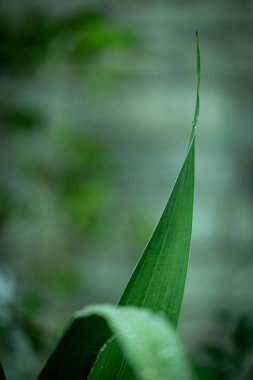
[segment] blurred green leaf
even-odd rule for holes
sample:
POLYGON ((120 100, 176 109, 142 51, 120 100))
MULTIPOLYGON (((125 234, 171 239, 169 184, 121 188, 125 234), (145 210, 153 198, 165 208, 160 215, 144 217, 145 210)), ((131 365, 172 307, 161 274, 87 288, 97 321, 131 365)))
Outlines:
POLYGON ((94 54, 99 52, 108 46, 113 45, 129 45, 135 42, 135 38, 130 34, 108 24, 99 22, 101 23, 95 23, 84 29, 79 35, 75 43, 70 51, 73 58, 83 58, 94 54))
POLYGON ((87 58, 107 46, 119 42, 127 44, 133 40, 130 33, 123 31, 116 26, 109 26, 106 20, 107 16, 105 9, 86 10, 81 10, 74 12, 67 16, 57 17, 53 17, 46 14, 39 9, 35 9, 20 13, 18 19, 10 13, 0 12, 0 37, 1 41, 0 50, 1 72, 10 75, 17 75, 30 74, 32 70, 36 69, 48 56, 53 43, 53 47, 60 47, 59 51, 69 58, 87 58))
POLYGON ((180 343, 172 327, 162 316, 158 316, 146 310, 142 310, 132 307, 117 307, 106 305, 88 307, 81 311, 76 313, 73 320, 63 335, 46 365, 39 376, 38 380, 59 379, 63 380, 86 379, 98 352, 101 346, 105 343, 107 339, 114 335, 120 348, 124 351, 129 366, 130 376, 126 379, 151 380, 167 380, 190 379, 190 371, 187 363, 180 343))
POLYGON ((111 195, 110 187, 105 184, 101 181, 95 181, 89 180, 81 185, 75 188, 65 196, 64 207, 70 219, 73 223, 81 228, 86 230, 90 230, 90 233, 95 230, 96 231, 99 224, 99 218, 103 212, 106 208, 111 198, 110 193, 111 195))
POLYGON ((242 315, 236 316, 227 311, 219 312, 218 319, 218 324, 220 332, 220 338, 216 338, 216 342, 205 343, 198 351, 196 358, 193 359, 194 366, 201 380, 217 379, 222 380, 238 379, 243 380, 251 380, 252 378, 253 365, 252 361, 253 349, 253 322, 249 315, 242 315))
POLYGON ((14 202, 11 195, 9 190, 7 187, 0 184, 0 231, 5 224, 10 212, 11 208, 15 207, 14 206, 14 202))
POLYGON ((22 299, 22 305, 23 307, 29 314, 34 315, 38 314, 43 308, 44 304, 44 302, 42 298, 38 293, 31 289, 29 289, 29 291, 25 294, 24 295, 22 299))
POLYGON ((34 316, 24 312, 19 312, 18 318, 16 320, 16 326, 19 327, 20 331, 22 331, 29 342, 34 351, 35 352, 39 352, 43 350, 45 348, 47 339, 49 334, 47 332, 34 322, 33 317, 34 316))
POLYGON ((2 122, 6 133, 16 132, 20 130, 23 132, 26 131, 30 131, 39 126, 42 118, 40 114, 33 110, 15 105, 9 98, 7 105, 5 101, 0 103, 0 119, 2 122))

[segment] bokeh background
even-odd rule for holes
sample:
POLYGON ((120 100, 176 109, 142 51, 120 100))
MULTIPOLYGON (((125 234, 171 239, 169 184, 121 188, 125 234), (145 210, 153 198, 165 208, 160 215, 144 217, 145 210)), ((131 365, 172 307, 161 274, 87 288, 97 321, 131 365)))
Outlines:
POLYGON ((195 30, 199 31, 202 57, 201 114, 197 139, 196 192, 191 259, 179 332, 201 379, 252 379, 253 327, 252 319, 253 307, 253 182, 252 178, 253 156, 253 4, 251 0, 231 1, 195 1, 130 0, 126 1, 50 0, 0 0, 0 9, 0 253, 0 355, 10 380, 34 378, 48 354, 56 337, 73 311, 91 303, 117 302, 135 264, 160 216, 184 157, 195 105, 196 79, 195 30))

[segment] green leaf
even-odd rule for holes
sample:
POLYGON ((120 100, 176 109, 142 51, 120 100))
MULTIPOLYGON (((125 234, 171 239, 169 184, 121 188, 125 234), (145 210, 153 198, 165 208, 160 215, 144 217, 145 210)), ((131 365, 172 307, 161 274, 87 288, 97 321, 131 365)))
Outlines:
MULTIPOLYGON (((191 238, 194 190, 195 144, 195 138, 196 128, 199 116, 200 58, 200 54, 198 36, 196 32, 197 64, 197 92, 195 112, 192 127, 187 153, 181 169, 172 191, 171 195, 156 229, 151 238, 119 302, 120 305, 132 305, 147 308, 157 312, 162 311, 167 319, 176 327, 178 322, 182 303, 188 264, 191 238)), ((104 380, 117 379, 130 379, 129 374, 124 357, 117 347, 117 345, 113 340, 98 357, 89 380, 95 380, 99 378, 104 380)))
POLYGON ((0 380, 6 380, 5 374, 1 363, 0 364, 0 380))
MULTIPOLYGON (((170 197, 159 223, 144 252, 120 300, 118 305, 132 305, 153 310, 155 312, 162 312, 167 321, 176 327, 178 322, 183 296, 187 270, 191 238, 194 189, 195 141, 196 128, 199 115, 200 58, 199 43, 197 34, 197 95, 195 112, 190 139, 186 156, 170 197)), ((138 347, 142 342, 148 345, 149 337, 149 328, 143 336, 127 325, 132 323, 130 315, 125 319, 121 306, 118 307, 122 312, 122 319, 115 331, 114 316, 109 318, 107 313, 103 314, 111 330, 117 335, 104 346, 96 359, 99 349, 110 336, 109 330, 102 324, 104 323, 98 308, 97 312, 100 316, 94 315, 83 323, 79 317, 66 332, 38 379, 86 379, 88 375, 90 380, 117 380, 144 379, 141 364, 136 366, 136 361, 141 363, 142 357, 134 358, 133 352, 138 355, 138 347), (121 328, 125 335, 121 335, 121 328), (84 341, 79 337, 85 337, 84 341), (141 373, 137 372, 137 366, 141 373)), ((150 337, 156 336, 158 340, 163 338, 163 333, 158 329, 153 329, 150 337)), ((148 369, 151 362, 151 357, 147 355, 143 358, 148 369)), ((173 373, 166 377, 152 377, 152 379, 174 379, 173 373)), ((156 344, 153 344, 152 356, 156 356, 156 344)), ((188 379, 178 372, 177 379, 188 379)), ((167 340, 171 343, 176 344, 174 340, 167 340)))
MULTIPOLYGON (((82 380, 86 379, 98 352, 100 348, 113 333, 120 349, 124 352, 129 368, 130 377, 125 379, 150 380, 167 380, 190 379, 190 371, 180 343, 173 328, 161 315, 159 316, 147 310, 131 307, 118 307, 107 305, 91 306, 76 313, 72 321, 57 345, 52 355, 39 377, 39 380, 59 379, 64 380, 82 380)), ((103 379, 103 377, 97 377, 97 379, 103 379)))
POLYGON ((119 302, 120 305, 132 305, 149 308, 155 311, 163 311, 171 322, 176 326, 178 322, 184 291, 190 247, 192 227, 193 204, 194 192, 194 167, 195 145, 195 134, 199 113, 199 92, 200 70, 200 57, 198 39, 197 37, 197 97, 195 113, 189 145, 186 157, 169 199, 162 216, 155 231, 152 236, 119 302))

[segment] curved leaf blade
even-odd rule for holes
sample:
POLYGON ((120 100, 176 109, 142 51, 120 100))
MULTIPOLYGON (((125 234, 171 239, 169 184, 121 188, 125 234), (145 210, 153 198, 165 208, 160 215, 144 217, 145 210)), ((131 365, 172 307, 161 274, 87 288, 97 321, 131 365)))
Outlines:
POLYGON ((63 336, 60 340, 54 352, 39 377, 39 380, 54 379, 69 380, 86 379, 94 360, 95 353, 97 353, 108 337, 114 335, 117 342, 120 348, 124 353, 130 369, 130 377, 126 379, 145 380, 167 380, 190 379, 190 372, 182 347, 172 326, 161 316, 156 315, 147 310, 143 310, 132 307, 118 307, 107 305, 96 306, 88 307, 81 311, 76 313, 74 318, 63 336))

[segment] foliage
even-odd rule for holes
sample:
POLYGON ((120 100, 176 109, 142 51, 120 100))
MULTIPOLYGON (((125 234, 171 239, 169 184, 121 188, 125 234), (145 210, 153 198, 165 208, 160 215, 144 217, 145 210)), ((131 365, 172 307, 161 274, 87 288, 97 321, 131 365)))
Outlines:
POLYGON ((37 213, 42 200, 37 191, 43 195, 45 188, 56 209, 51 208, 60 219, 67 222, 62 226, 62 235, 66 236, 65 245, 75 247, 80 239, 89 235, 89 241, 97 239, 97 235, 101 230, 101 215, 109 208, 112 191, 112 187, 107 175, 108 152, 104 142, 76 127, 75 123, 68 120, 53 126, 48 123, 46 112, 34 106, 32 108, 20 94, 20 89, 28 82, 36 79, 39 72, 48 62, 67 63, 72 69, 81 66, 85 72, 86 65, 95 62, 104 51, 112 46, 129 47, 135 40, 133 35, 110 20, 106 8, 87 7, 64 14, 56 14, 48 13, 36 7, 22 6, 18 14, 0 1, 0 35, 1 39, 0 54, 0 81, 2 88, 0 99, 0 134, 1 138, 0 189, 0 247, 1 251, 0 290, 0 355, 11 370, 14 378, 26 378, 33 373, 55 335, 54 330, 39 320, 38 315, 49 307, 41 285, 46 280, 49 287, 58 287, 60 296, 65 298, 72 296, 80 284, 80 275, 78 265, 66 263, 62 250, 61 260, 53 265, 51 259, 56 250, 52 245, 53 239, 43 239, 43 232, 33 234, 30 229, 38 224, 47 225, 37 213), (31 239, 25 249, 25 256, 33 257, 35 252, 38 258, 33 264, 31 258, 25 269, 28 273, 26 285, 14 287, 20 278, 16 266, 25 262, 23 247, 16 240, 36 236, 36 248, 32 247, 31 239), (17 229, 25 227, 25 233, 9 233, 9 229, 17 229), (29 357, 24 364, 22 358, 26 347, 29 357), (51 257, 49 261, 43 263, 43 256, 51 257), (49 267, 54 268, 54 274, 50 275, 49 267), (9 274, 9 265, 13 272, 9 274))
POLYGON ((180 313, 187 270, 191 236, 194 183, 195 134, 199 113, 200 55, 197 35, 197 96, 195 113, 190 140, 185 160, 161 219, 142 256, 119 302, 118 308, 108 306, 94 307, 78 313, 59 341, 52 354, 39 376, 41 380, 50 378, 73 379, 86 378, 93 379, 106 378, 150 380, 154 377, 158 379, 175 378, 181 374, 186 379, 190 377, 186 364, 179 345, 172 329, 164 320, 170 321, 176 327, 180 313), (146 307, 156 313, 162 313, 159 317, 141 310, 146 307), (128 307, 135 304, 135 308, 128 307))
POLYGON ((215 341, 211 343, 206 342, 198 351, 193 360, 197 372, 200 380, 216 379, 223 380, 230 379, 251 380, 253 377, 253 364, 252 360, 253 346, 253 320, 247 315, 242 315, 236 316, 232 313, 228 311, 224 311, 218 315, 217 320, 218 318, 219 335, 223 338, 218 341, 215 341))
MULTIPOLYGON (((62 58, 67 59, 74 63, 91 61, 105 49, 112 45, 129 45, 134 43, 135 39, 130 33, 108 23, 107 18, 107 13, 105 9, 80 10, 69 15, 63 16, 53 17, 38 9, 28 9, 17 16, 0 9, 0 37, 1 41, 0 50, 0 59, 1 63, 0 72, 0 77, 5 83, 7 78, 12 81, 32 74, 55 52, 60 52, 62 58)), ((0 98, 0 122, 6 130, 7 134, 16 129, 30 130, 39 126, 42 116, 36 110, 16 104, 15 97, 10 93, 8 98, 3 92, 0 98)))
MULTIPOLYGON (((76 313, 58 343, 38 379, 63 378, 83 378, 84 373, 91 379, 144 379, 190 379, 190 370, 181 345, 175 332, 181 308, 190 247, 193 198, 195 130, 199 108, 199 77, 200 71, 198 54, 198 82, 196 111, 187 155, 163 215, 136 268, 120 300, 118 307, 106 305, 89 307, 76 313)), ((131 45, 135 40, 131 34, 109 23, 106 10, 101 8, 74 12, 68 15, 53 17, 37 9, 22 12, 18 19, 2 9, 0 13, 0 34, 2 43, 0 47, 0 81, 6 88, 6 82, 10 84, 7 95, 3 90, 0 100, 0 118, 3 146, 22 132, 29 136, 42 129, 45 124, 44 114, 21 104, 17 101, 15 83, 35 73, 47 59, 55 54, 74 65, 89 63, 98 58, 101 52, 113 45, 131 45)), ((106 208, 111 189, 104 179, 107 151, 104 143, 83 135, 69 124, 56 126, 49 136, 52 143, 52 149, 59 153, 59 162, 47 161, 36 155, 29 161, 23 163, 22 169, 28 177, 38 179, 48 185, 55 193, 62 210, 72 222, 75 230, 94 237, 100 227, 99 213, 106 208)), ((194 369, 198 378, 202 380, 217 379, 249 380, 253 378, 252 356, 253 348, 252 321, 244 316, 233 318, 228 313, 220 318, 220 340, 202 345, 193 361, 194 369)), ((1 303, 0 328, 0 353, 12 352, 17 340, 15 333, 20 332, 39 358, 53 337, 36 322, 34 316, 39 315, 43 301, 34 289, 17 303, 11 303, 8 312, 8 321, 3 314, 4 308, 1 303)), ((20 195, 16 195, 9 186, 3 177, 0 189, 0 233, 13 212, 23 218, 31 212, 20 195)), ((68 294, 73 294, 79 280, 76 268, 69 265, 66 271, 59 265, 54 274, 68 294)), ((0 363, 0 380, 6 379, 0 363)))

